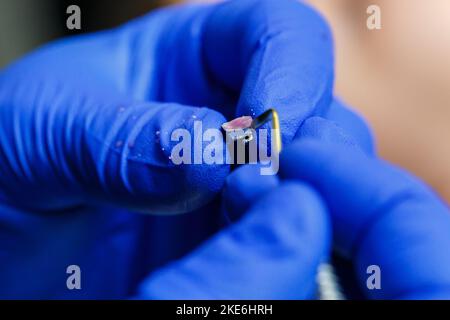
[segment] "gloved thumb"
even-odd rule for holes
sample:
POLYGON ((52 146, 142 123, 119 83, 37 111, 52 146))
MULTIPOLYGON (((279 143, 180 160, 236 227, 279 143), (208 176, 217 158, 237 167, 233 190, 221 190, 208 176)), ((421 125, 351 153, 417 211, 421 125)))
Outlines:
POLYGON ((305 299, 314 297, 316 288, 315 278, 318 266, 328 253, 330 242, 330 229, 327 210, 318 194, 308 185, 295 182, 285 182, 257 199, 238 222, 220 232, 199 248, 184 258, 161 269, 150 276, 140 287, 138 298, 149 299, 305 299))
POLYGON ((0 86, 0 105, 3 110, 0 114, 0 184, 4 200, 40 209, 57 209, 94 202, 107 202, 122 205, 132 209, 154 212, 174 213, 192 210, 200 206, 220 190, 228 171, 228 166, 221 163, 194 163, 193 154, 198 151, 200 158, 209 142, 202 140, 203 134, 209 128, 218 129, 225 120, 221 114, 207 108, 199 108, 170 103, 163 104, 131 101, 108 93, 79 94, 48 81, 43 85, 15 86, 11 83, 0 86), (186 159, 191 158, 191 163, 175 164, 171 157, 172 147, 183 141, 188 147, 179 152, 186 159), (172 134, 178 128, 190 136, 174 139, 172 134))

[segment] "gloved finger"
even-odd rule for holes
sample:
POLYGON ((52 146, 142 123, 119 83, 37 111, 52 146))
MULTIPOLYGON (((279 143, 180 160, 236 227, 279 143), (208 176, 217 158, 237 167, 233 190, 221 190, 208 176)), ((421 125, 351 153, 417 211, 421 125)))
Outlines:
POLYGON ((224 120, 223 116, 217 112, 206 108, 196 108, 183 105, 133 102, 110 93, 104 95, 98 92, 80 94, 73 88, 68 89, 51 82, 19 84, 7 83, 7 79, 2 79, 0 95, 0 185, 5 197, 16 204, 42 209, 57 209, 92 202, 106 201, 138 210, 149 212, 164 212, 173 213, 189 211, 202 205, 221 189, 229 168, 222 160, 211 164, 205 163, 204 153, 209 142, 203 134, 208 129, 219 129, 224 120), (177 154, 185 156, 187 164, 176 165, 171 157, 173 147, 182 142, 190 146, 177 154), (173 136, 174 129, 184 129, 182 136, 173 136))
MULTIPOLYGON (((323 117, 335 123, 346 132, 341 134, 351 136, 353 141, 368 154, 374 155, 376 151, 372 132, 367 122, 354 110, 345 104, 338 98, 334 98, 327 112, 323 117)), ((322 130, 318 126, 318 131, 322 130)))
MULTIPOLYGON (((344 255, 352 259, 362 288, 370 298, 397 298, 435 296, 449 297, 450 279, 450 257, 441 250, 450 244, 450 216, 448 210, 438 198, 421 182, 401 170, 370 156, 349 144, 310 138, 300 140, 285 150, 281 157, 280 175, 286 179, 298 179, 312 184, 325 199, 331 214, 336 247, 344 255), (371 290, 366 286, 368 267, 374 265, 381 269, 381 290, 371 290)), ((334 135, 345 141, 345 137, 340 130, 334 130, 334 135)), ((332 136, 333 127, 330 125, 328 136, 332 136)))
MULTIPOLYGON (((326 115, 327 120, 317 116, 309 118, 305 121, 296 133, 296 139, 312 138, 316 138, 332 142, 339 142, 358 146, 369 154, 374 154, 374 148, 372 135, 368 126, 362 118, 338 100, 334 99, 326 115), (341 131, 337 136, 335 130, 341 131), (349 134, 345 133, 341 128, 345 129, 349 134), (334 124, 336 121, 339 125, 334 124)), ((274 175, 261 175, 261 165, 245 165, 235 170, 227 177, 223 193, 224 214, 228 219, 233 221, 246 212, 253 202, 257 200, 262 194, 271 190, 278 185, 278 178, 274 175)))
POLYGON ((354 148, 362 150, 355 137, 350 135, 334 122, 318 116, 314 116, 307 119, 302 125, 299 129, 296 135, 296 139, 299 140, 312 139, 317 140, 323 143, 334 144, 342 144, 347 146, 350 148, 354 148))
POLYGON ((223 213, 229 221, 234 221, 239 218, 264 194, 271 191, 278 186, 279 183, 277 175, 261 175, 261 165, 257 164, 248 164, 238 168, 228 175, 226 179, 222 195, 223 213))
POLYGON ((329 228, 326 210, 316 192, 306 185, 292 182, 283 184, 272 192, 259 199, 239 222, 224 230, 186 257, 152 274, 140 287, 138 298, 163 299, 285 299, 312 298, 315 291, 315 275, 319 264, 328 253, 329 241, 329 228))
MULTIPOLYGON (((246 0, 244 1, 231 1, 220 4, 212 11, 205 24, 203 48, 207 69, 215 82, 232 92, 240 93, 236 116, 245 115, 255 116, 272 107, 276 108, 279 114, 284 143, 291 141, 300 125, 310 115, 323 115, 331 102, 332 96, 333 69, 332 42, 329 29, 323 19, 309 7, 296 1, 281 0, 246 0)), ((233 116, 229 112, 226 116, 233 116)))

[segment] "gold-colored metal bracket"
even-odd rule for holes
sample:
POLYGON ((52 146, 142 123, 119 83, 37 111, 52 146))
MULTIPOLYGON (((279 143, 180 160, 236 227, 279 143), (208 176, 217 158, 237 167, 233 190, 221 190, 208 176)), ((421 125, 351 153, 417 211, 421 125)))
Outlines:
MULTIPOLYGON (((239 145, 243 145, 246 149, 249 143, 249 142, 253 140, 258 128, 270 121, 272 122, 271 138, 272 144, 272 151, 278 154, 281 152, 282 148, 281 129, 280 130, 279 115, 275 109, 272 108, 267 110, 258 116, 252 119, 250 116, 243 116, 222 124, 222 128, 225 132, 227 136, 227 142, 230 137, 232 142, 228 147, 233 149, 239 145)), ((246 154, 246 162, 249 161, 246 154)))
POLYGON ((277 152, 280 153, 282 149, 282 143, 280 127, 279 120, 279 116, 276 110, 272 108, 267 110, 263 113, 257 117, 253 119, 252 123, 251 128, 256 129, 271 120, 272 122, 272 129, 273 129, 272 133, 275 134, 275 147, 277 152))

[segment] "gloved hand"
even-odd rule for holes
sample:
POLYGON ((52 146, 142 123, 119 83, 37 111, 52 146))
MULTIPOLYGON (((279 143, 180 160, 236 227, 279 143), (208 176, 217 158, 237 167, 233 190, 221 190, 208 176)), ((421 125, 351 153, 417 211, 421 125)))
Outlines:
MULTIPOLYGON (((450 210, 433 192, 428 186, 406 172, 389 164, 362 150, 349 133, 330 121, 317 117, 306 120, 297 135, 298 141, 294 143, 282 153, 280 165, 280 177, 286 181, 299 181, 308 185, 319 192, 330 213, 334 236, 334 246, 339 254, 352 262, 357 280, 364 295, 369 298, 396 299, 450 299, 450 257, 445 248, 450 247, 450 210), (379 276, 381 290, 367 286, 367 281, 378 266, 380 271, 379 276), (375 265, 375 269, 367 268, 375 265)), ((301 198, 291 199, 296 202, 304 202, 301 198)))
POLYGON ((234 225, 218 234, 190 255, 150 276, 141 287, 139 298, 252 298, 288 299, 293 298, 313 298, 315 291, 314 279, 319 263, 328 259, 332 232, 334 236, 334 248, 338 254, 352 263, 358 285, 367 298, 398 299, 450 299, 450 258, 444 249, 450 245, 450 212, 437 196, 424 184, 404 171, 377 159, 370 145, 365 145, 363 140, 352 137, 362 128, 359 124, 346 121, 348 131, 335 123, 317 116, 306 120, 296 135, 297 141, 282 152, 280 177, 259 175, 259 167, 252 165, 241 167, 228 176, 224 196, 224 210, 230 220, 237 221, 234 225), (369 288, 366 283, 373 271, 370 266, 379 267, 380 289, 369 288))
MULTIPOLYGON (((330 253, 331 239, 331 228, 328 209, 324 200, 313 187, 306 183, 296 180, 280 180, 278 176, 269 176, 261 175, 259 165, 245 165, 235 170, 227 177, 223 195, 222 210, 225 220, 229 225, 187 256, 153 273, 141 285, 137 298, 152 299, 312 299, 317 297, 316 277, 319 264, 327 261, 330 253)), ((306 120, 299 130, 302 134, 314 137, 320 135, 320 140, 346 144, 367 154, 374 155, 374 150, 371 135, 363 121, 354 112, 335 100, 331 105, 327 116, 328 120, 321 119, 331 124, 333 131, 313 117, 312 121, 306 120), (350 135, 342 135, 335 123, 339 123, 350 135)))
POLYGON ((318 266, 328 255, 330 243, 330 233, 327 209, 319 195, 308 185, 296 182, 279 182, 276 176, 261 176, 257 165, 246 165, 230 174, 228 190, 237 197, 226 195, 225 201, 232 201, 244 193, 246 197, 239 200, 243 211, 233 210, 233 216, 244 215, 242 219, 215 235, 204 244, 186 257, 171 264, 155 272, 141 284, 137 298, 146 299, 310 299, 315 297, 316 289, 315 280, 318 266), (259 190, 249 192, 243 188, 244 184, 253 186, 258 183, 259 190), (302 199, 301 203, 292 199, 302 199))
POLYGON ((191 211, 202 206, 220 190, 228 171, 227 165, 197 165, 175 166, 170 163, 170 133, 175 128, 184 127, 191 131, 194 119, 203 120, 203 128, 218 128, 225 119, 244 114, 255 115, 270 107, 276 107, 280 114, 284 143, 290 142, 303 120, 314 114, 325 115, 330 105, 333 73, 330 35, 325 23, 311 10, 295 1, 229 1, 211 6, 181 6, 160 10, 114 30, 70 38, 47 45, 0 72, 0 266, 0 297, 51 297, 98 297, 115 298, 130 295, 144 275, 154 268, 186 252, 214 230, 216 216, 213 210, 177 217, 150 217, 134 215, 118 207, 156 213, 175 213, 191 211), (82 291, 68 291, 65 285, 66 267, 71 264, 81 265, 82 275, 82 291))
POLYGON ((304 118, 314 114, 324 114, 331 100, 332 70, 331 40, 326 25, 312 10, 293 1, 233 1, 213 6, 181 6, 161 10, 114 30, 64 40, 46 46, 2 71, 0 81, 2 172, 2 192, 9 202, 34 208, 55 209, 71 207, 93 201, 112 202, 135 209, 153 212, 185 212, 199 207, 221 188, 228 169, 226 165, 190 166, 173 167, 169 158, 171 149, 170 135, 175 128, 185 128, 192 132, 194 120, 203 120, 203 129, 218 128, 226 120, 218 111, 230 118, 239 115, 257 115, 274 105, 279 110, 284 142, 291 140, 304 118))

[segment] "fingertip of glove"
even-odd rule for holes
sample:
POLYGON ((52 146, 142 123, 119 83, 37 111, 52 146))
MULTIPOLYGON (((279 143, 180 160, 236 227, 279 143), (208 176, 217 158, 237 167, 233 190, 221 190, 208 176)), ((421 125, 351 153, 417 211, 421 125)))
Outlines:
POLYGON ((191 150, 191 155, 192 163, 188 164, 181 164, 180 169, 182 173, 182 177, 180 177, 188 187, 192 196, 189 200, 189 209, 197 208, 203 205, 211 199, 215 195, 222 190, 226 178, 231 168, 226 164, 224 154, 225 150, 218 147, 222 143, 222 148, 227 148, 223 142, 222 133, 220 130, 221 126, 226 120, 222 114, 209 108, 204 107, 202 108, 194 108, 192 114, 187 122, 185 128, 192 134, 194 146, 191 150), (212 155, 206 152, 213 152, 216 157, 216 152, 222 152, 223 157, 219 157, 215 160, 206 158, 212 155), (197 142, 201 146, 196 151, 202 154, 196 156, 194 148, 197 142), (206 136, 210 130, 215 130, 210 132, 209 138, 214 139, 214 141, 205 141, 206 136), (211 146, 219 148, 212 151, 211 146), (217 146, 212 144, 218 142, 217 146), (215 141, 220 138, 222 141, 215 141))
POLYGON ((291 218, 295 220, 302 221, 309 216, 318 218, 321 214, 320 213, 326 212, 326 208, 318 192, 308 184, 300 181, 288 180, 284 180, 278 187, 274 189, 263 199, 255 204, 252 209, 257 208, 263 211, 272 212, 275 219, 279 219, 281 213, 287 221, 291 218), (287 216, 292 215, 292 217, 287 216))
POLYGON ((307 159, 313 157, 319 153, 323 153, 325 146, 315 139, 309 138, 294 141, 293 143, 284 149, 280 155, 280 167, 279 174, 281 178, 289 178, 291 174, 296 172, 301 163, 306 162, 308 163, 307 159))
POLYGON ((376 154, 376 148, 374 140, 374 136, 369 124, 367 122, 359 113, 347 105, 340 99, 335 97, 332 102, 325 117, 326 118, 335 122, 349 134, 366 153, 371 154, 376 154))
POLYGON ((139 105, 120 112, 123 119, 118 125, 120 138, 112 139, 113 145, 107 149, 107 159, 99 170, 106 173, 104 179, 106 187, 115 195, 114 199, 137 210, 152 213, 180 213, 192 211, 205 204, 216 194, 221 190, 230 167, 224 163, 205 163, 203 157, 205 149, 211 142, 204 141, 205 132, 209 129, 215 129, 217 133, 225 119, 219 112, 206 108, 198 108, 170 103, 152 105, 152 104, 139 105), (200 154, 200 163, 195 162, 194 155, 195 150, 200 154), (178 144, 180 153, 173 152, 178 144))
POLYGON ((278 184, 278 178, 274 175, 261 175, 260 171, 261 169, 259 165, 255 165, 249 164, 238 168, 229 175, 226 179, 224 190, 222 195, 223 197, 224 208, 228 217, 233 221, 237 219, 244 214, 253 203, 263 194, 275 188, 278 184))
POLYGON ((318 116, 307 118, 297 132, 295 137, 298 139, 306 138, 315 139, 319 140, 324 143, 336 143, 345 145, 353 147, 358 147, 357 143, 344 129, 339 126, 334 122, 318 116))
POLYGON ((296 139, 293 143, 284 149, 280 156, 280 177, 287 178, 299 175, 301 176, 300 172, 315 171, 319 172, 325 170, 330 167, 347 159, 349 161, 357 156, 363 156, 367 154, 361 149, 358 143, 340 127, 332 121, 319 117, 311 117, 304 122, 297 132, 296 139))
POLYGON ((247 214, 250 219, 261 219, 263 224, 271 226, 270 230, 279 241, 290 243, 294 246, 304 247, 297 243, 306 241, 309 243, 313 243, 324 248, 328 242, 330 230, 326 206, 317 192, 308 184, 298 181, 283 181, 279 186, 268 193, 251 207, 247 214))
POLYGON ((199 193, 212 194, 219 192, 222 188, 230 169, 229 165, 225 163, 224 150, 226 146, 223 142, 222 132, 220 130, 221 126, 226 120, 222 114, 209 108, 194 108, 192 115, 186 125, 186 129, 191 133, 195 143, 200 143, 201 147, 198 151, 201 153, 200 158, 200 163, 196 163, 195 149, 191 149, 193 163, 183 166, 185 177, 187 184, 196 189, 199 193), (207 149, 215 154, 213 155, 217 156, 216 152, 222 152, 222 157, 218 157, 216 161, 212 159, 206 159, 211 155, 206 153, 207 149), (213 148, 218 147, 213 151, 208 148, 212 146, 213 148), (205 141, 206 137, 211 138, 211 141, 205 141), (210 129, 215 131, 210 131, 211 135, 207 134, 210 129), (216 140, 221 138, 221 142, 216 140))

